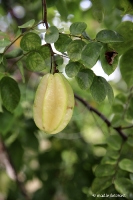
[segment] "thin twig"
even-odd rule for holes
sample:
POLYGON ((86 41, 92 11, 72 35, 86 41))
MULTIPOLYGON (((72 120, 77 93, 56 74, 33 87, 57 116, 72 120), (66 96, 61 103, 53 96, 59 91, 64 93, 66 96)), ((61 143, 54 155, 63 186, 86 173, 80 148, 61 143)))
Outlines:
POLYGON ((17 173, 14 165, 12 161, 12 159, 4 142, 1 138, 0 141, 2 146, 3 152, 7 153, 6 154, 6 157, 10 165, 10 167, 11 167, 14 174, 15 179, 19 189, 21 193, 25 199, 26 200, 30 200, 30 198, 27 193, 25 189, 22 181, 20 181, 20 180, 17 173))
MULTIPOLYGON (((48 28, 47 13, 47 7, 46 0, 42 0, 42 5, 43 9, 42 14, 43 12, 43 21, 45 24, 47 30, 48 28)), ((51 54, 51 65, 50 74, 52 71, 52 63, 54 65, 53 68, 53 73, 55 73, 59 70, 57 70, 57 66, 54 55, 54 52, 52 48, 51 44, 48 44, 50 48, 51 54)))
POLYGON ((133 125, 128 125, 130 126, 121 127, 122 131, 124 129, 129 129, 133 128, 133 125))
POLYGON ((90 105, 83 99, 77 95, 76 94, 74 95, 76 99, 80 101, 89 111, 93 112, 97 115, 105 122, 108 127, 111 127, 118 132, 123 139, 123 140, 127 140, 127 136, 123 132, 121 129, 121 127, 113 127, 110 121, 100 112, 96 109, 90 105))
POLYGON ((47 30, 48 28, 47 15, 47 7, 46 0, 42 0, 42 6, 43 20, 43 24, 44 22, 47 30))

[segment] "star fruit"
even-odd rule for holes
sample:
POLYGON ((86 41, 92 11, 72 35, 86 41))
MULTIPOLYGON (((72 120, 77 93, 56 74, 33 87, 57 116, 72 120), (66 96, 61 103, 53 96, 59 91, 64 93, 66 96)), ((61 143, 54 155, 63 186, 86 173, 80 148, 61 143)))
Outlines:
POLYGON ((63 74, 59 73, 52 74, 48 73, 49 74, 44 75, 40 82, 36 92, 35 97, 33 108, 33 114, 35 123, 38 128, 43 131, 50 134, 54 134, 59 132, 63 130, 67 125, 72 117, 74 105, 74 96, 73 91, 68 81, 64 76, 63 74))

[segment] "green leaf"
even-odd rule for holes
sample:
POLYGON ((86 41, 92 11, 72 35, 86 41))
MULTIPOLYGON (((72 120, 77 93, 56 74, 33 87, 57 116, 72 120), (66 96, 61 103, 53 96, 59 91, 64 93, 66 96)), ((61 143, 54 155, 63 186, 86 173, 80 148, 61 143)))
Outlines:
POLYGON ((0 65, 3 61, 3 54, 0 54, 0 65))
POLYGON ((31 20, 27 22, 20 26, 17 27, 21 28, 30 28, 34 25, 35 21, 36 20, 32 19, 31 20))
POLYGON ((92 10, 93 17, 100 23, 102 22, 104 18, 104 14, 103 10, 98 9, 93 7, 92 10))
POLYGON ((109 135, 106 140, 107 143, 109 147, 117 151, 118 150, 120 150, 122 143, 122 138, 118 135, 109 135))
POLYGON ((13 79, 9 77, 3 77, 0 82, 1 94, 2 101, 4 106, 8 111, 13 112, 13 111, 17 106, 20 100, 20 92, 17 82, 13 79))
POLYGON ((83 63, 86 67, 91 68, 95 65, 97 61, 100 54, 100 53, 102 46, 100 43, 96 42, 91 42, 87 44, 83 49, 81 57, 83 63))
POLYGON ((15 49, 5 54, 5 57, 8 59, 10 59, 18 57, 22 55, 23 53, 22 49, 18 48, 16 49, 15 49))
POLYGON ((31 71, 41 71, 45 69, 46 68, 45 65, 43 57, 37 52, 32 52, 27 56, 26 63, 26 68, 31 71))
POLYGON ((54 58, 57 66, 58 66, 62 65, 64 60, 63 59, 60 55, 55 55, 54 58))
POLYGON ((123 104, 121 105, 125 104, 125 103, 127 99, 127 95, 123 93, 120 93, 115 96, 115 101, 118 101, 116 102, 123 104))
POLYGON ((26 33, 22 38, 20 42, 20 47, 25 51, 29 51, 37 49, 41 46, 41 39, 36 33, 30 32, 28 33, 26 33))
POLYGON ((0 40, 0 47, 5 47, 11 44, 11 41, 5 38, 4 38, 0 40))
POLYGON ((84 67, 81 63, 77 62, 70 62, 66 65, 65 70, 65 71, 68 77, 72 78, 76 76, 80 69, 84 67))
POLYGON ((104 156, 101 161, 101 164, 103 164, 116 165, 117 164, 117 160, 114 159, 108 156, 104 156))
POLYGON ((48 7, 54 6, 58 0, 46 0, 47 6, 48 7))
POLYGON ((0 47, 0 54, 4 53, 6 47, 0 47))
POLYGON ((132 200, 133 194, 133 182, 127 178, 117 178, 116 180, 115 178, 114 184, 116 189, 120 194, 125 195, 125 197, 129 200, 131 199, 132 200))
POLYGON ((112 74, 118 65, 118 58, 117 51, 116 53, 113 49, 106 47, 108 46, 104 46, 101 51, 100 55, 100 59, 102 67, 105 73, 108 75, 112 74), (109 61, 112 63, 108 63, 108 59, 109 61))
POLYGON ((45 62, 44 69, 46 67, 50 67, 51 65, 51 52, 49 46, 45 45, 43 46, 42 46, 38 49, 38 53, 41 55, 44 60, 44 64, 45 62))
POLYGON ((133 22, 129 21, 124 21, 120 23, 116 30, 117 30, 117 32, 121 34, 123 36, 124 40, 129 41, 133 39, 133 22))
POLYGON ((116 114, 118 113, 114 114, 113 119, 112 117, 111 123, 113 127, 117 127, 121 126, 121 125, 123 122, 121 115, 121 113, 116 114))
POLYGON ((44 59, 44 63, 45 67, 50 67, 51 65, 51 51, 49 46, 45 45, 41 46, 37 51, 42 57, 44 59))
POLYGON ((67 47, 72 40, 71 38, 64 34, 60 34, 58 39, 54 44, 55 47, 57 51, 62 52, 63 53, 67 51, 67 47))
POLYGON ((133 49, 129 49, 129 50, 125 52, 122 56, 120 60, 120 69, 122 77, 125 81, 127 83, 128 87, 131 87, 133 84, 133 77, 132 79, 133 75, 133 69, 132 65, 133 61, 133 49))
POLYGON ((97 193, 98 193, 103 190, 107 188, 112 185, 112 177, 108 176, 110 177, 105 177, 95 178, 92 184, 92 189, 91 187, 92 191, 92 192, 97 193))
POLYGON ((91 94, 95 101, 99 102, 100 104, 103 100, 104 101, 105 98, 107 94, 107 89, 105 83, 104 78, 99 76, 95 76, 94 78, 91 86, 90 89, 91 94))
POLYGON ((11 157, 14 164, 14 166, 17 172, 19 172, 23 165, 23 160, 24 148, 22 146, 22 142, 19 141, 19 139, 17 139, 8 147, 9 153, 9 154, 11 157))
POLYGON ((23 83, 25 83, 25 78, 23 65, 21 61, 20 61, 16 63, 18 64, 17 65, 21 74, 23 83))
POLYGON ((62 0, 58 1, 60 0, 56 1, 56 5, 55 3, 57 10, 58 10, 60 14, 62 19, 65 21, 67 21, 68 11, 66 3, 66 1, 62 0))
POLYGON ((76 61, 80 60, 81 58, 81 54, 82 50, 86 43, 81 40, 75 40, 70 43, 69 44, 67 48, 67 52, 70 59, 75 62, 76 61))
POLYGON ((104 82, 105 88, 106 86, 106 91, 108 98, 108 99, 111 105, 114 101, 114 95, 113 90, 109 83, 103 78, 102 79, 104 82))
POLYGON ((113 112, 118 114, 123 112, 124 106, 123 105, 119 103, 114 103, 116 104, 113 104, 112 108, 113 112))
POLYGON ((129 159, 122 159, 119 163, 119 167, 123 170, 125 170, 129 172, 133 173, 133 161, 132 161, 129 159))
POLYGON ((124 40, 124 42, 116 43, 112 44, 112 48, 116 50, 119 54, 120 55, 127 51, 128 49, 133 48, 133 23, 130 21, 123 21, 123 23, 122 21, 116 29, 117 32, 123 36, 124 40))
POLYGON ((96 37, 97 41, 103 42, 104 43, 119 42, 123 42, 123 37, 118 33, 114 31, 110 30, 101 30, 101 31, 97 33, 96 37))
POLYGON ((133 137, 131 136, 129 136, 127 140, 128 141, 126 141, 129 146, 133 147, 133 137))
POLYGON ((101 164, 97 166, 94 173, 95 173, 95 176, 98 177, 109 176, 115 174, 115 165, 103 164, 101 164))
POLYGON ((49 27, 46 31, 45 38, 46 43, 53 43, 57 41, 59 37, 59 33, 58 29, 54 26, 49 27))
POLYGON ((9 34, 0 30, 0 36, 2 36, 2 37, 7 39, 10 40, 9 34))
MULTIPOLYGON (((129 0, 117 0, 117 3, 116 4, 117 8, 123 11, 123 15, 127 13, 130 14, 128 13, 132 13, 133 9, 133 7, 129 0)), ((131 0, 131 2, 132 2, 132 1, 131 0)))
POLYGON ((42 46, 37 50, 40 55, 44 58, 44 60, 50 57, 51 57, 51 51, 49 46, 45 45, 42 46))
MULTIPOLYGON (((125 119, 130 122, 132 123, 133 107, 133 98, 131 98, 128 103, 128 105, 125 115, 125 119)), ((132 93, 131 94, 132 96, 132 93)), ((128 95, 129 95, 129 94, 128 93, 128 95)))
POLYGON ((84 39, 91 40, 91 39, 87 33, 86 32, 85 30, 84 32, 81 33, 83 34, 81 34, 84 39))
POLYGON ((85 90, 89 89, 93 81, 95 75, 94 74, 92 70, 88 69, 81 69, 78 73, 76 77, 76 80, 80 88, 85 90))
POLYGON ((119 158, 120 154, 120 152, 112 149, 110 148, 108 148, 106 154, 106 156, 108 156, 112 158, 117 160, 119 158))
POLYGON ((104 17, 104 13, 102 1, 98 0, 93 0, 92 3, 93 3, 92 6, 92 14, 95 19, 100 23, 102 22, 104 17))
POLYGON ((87 24, 83 22, 76 22, 72 24, 71 23, 70 30, 71 34, 76 35, 82 34, 82 32, 84 32, 87 27, 87 24))

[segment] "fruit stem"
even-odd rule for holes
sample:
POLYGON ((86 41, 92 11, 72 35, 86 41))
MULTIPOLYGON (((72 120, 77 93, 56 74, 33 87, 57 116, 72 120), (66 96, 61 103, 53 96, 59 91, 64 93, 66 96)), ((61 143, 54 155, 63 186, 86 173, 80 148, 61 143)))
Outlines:
MULTIPOLYGON (((54 73, 52 74, 57 73, 58 73, 57 64, 56 63, 54 54, 55 54, 52 48, 51 44, 48 43, 51 53, 51 64, 50 73, 54 73)), ((50 28, 48 27, 47 14, 47 7, 46 0, 42 0, 42 17, 43 19, 42 20, 45 25, 46 29, 50 28)))

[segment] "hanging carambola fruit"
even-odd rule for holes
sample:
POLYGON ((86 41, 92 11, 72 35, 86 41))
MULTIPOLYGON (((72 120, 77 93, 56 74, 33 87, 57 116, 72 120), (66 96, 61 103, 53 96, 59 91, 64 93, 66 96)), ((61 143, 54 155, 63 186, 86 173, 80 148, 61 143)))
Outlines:
POLYGON ((63 74, 59 73, 52 74, 48 73, 49 74, 44 75, 40 82, 40 83, 37 89, 34 102, 33 111, 34 120, 38 128, 43 131, 50 134, 54 134, 59 132, 63 130, 67 125, 72 117, 74 105, 74 96, 73 91, 68 81, 64 76, 63 74))

